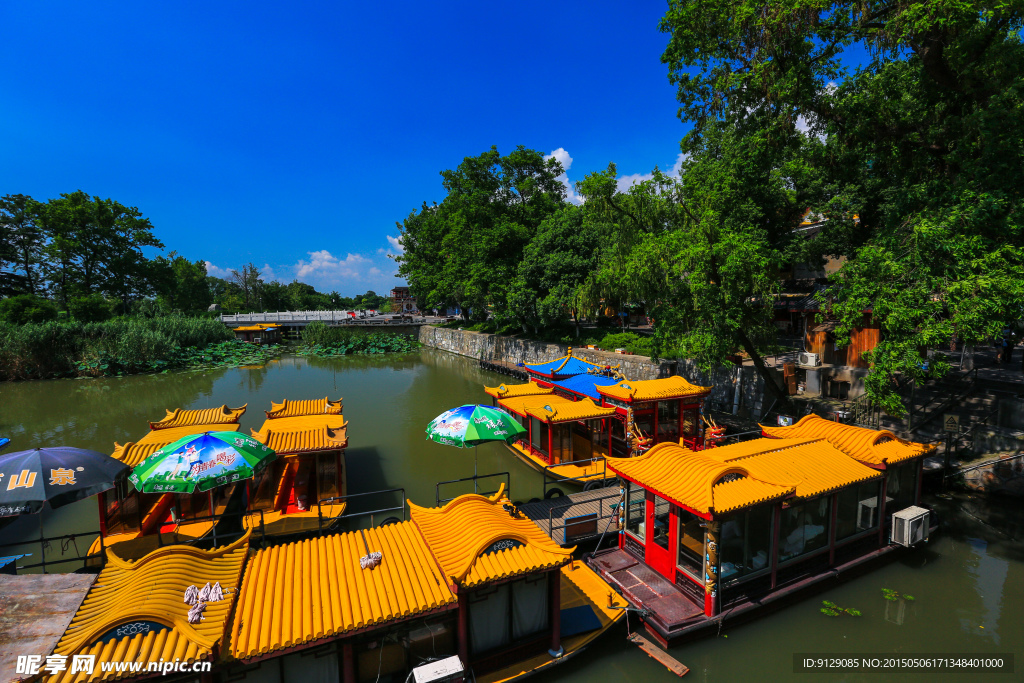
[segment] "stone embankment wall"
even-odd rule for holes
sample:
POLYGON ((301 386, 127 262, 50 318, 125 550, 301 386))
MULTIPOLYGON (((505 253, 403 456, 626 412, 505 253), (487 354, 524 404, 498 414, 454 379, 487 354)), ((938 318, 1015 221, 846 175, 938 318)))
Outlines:
MULTIPOLYGON (((573 347, 573 355, 582 359, 605 365, 618 366, 627 378, 635 380, 654 379, 678 375, 695 384, 713 387, 708 403, 712 409, 736 414, 745 417, 759 418, 771 405, 763 405, 764 389, 763 382, 752 367, 720 367, 709 373, 700 370, 692 360, 664 360, 656 362, 645 356, 620 354, 599 350, 573 347)), ((419 328, 419 340, 423 345, 481 360, 521 363, 539 363, 565 356, 568 345, 534 341, 455 329, 441 328, 427 325, 419 328)))

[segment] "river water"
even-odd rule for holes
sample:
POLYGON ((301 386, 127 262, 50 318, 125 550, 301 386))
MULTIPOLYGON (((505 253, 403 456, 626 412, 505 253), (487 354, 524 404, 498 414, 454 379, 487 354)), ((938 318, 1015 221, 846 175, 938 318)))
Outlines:
MULTIPOLYGON (((86 380, 58 380, 0 384, 0 435, 12 438, 8 452, 42 446, 70 445, 110 453, 113 444, 139 438, 147 432, 147 421, 163 418, 164 409, 249 405, 241 423, 244 431, 259 427, 271 402, 289 398, 343 397, 350 444, 346 455, 349 493, 404 487, 406 497, 423 506, 435 504, 435 482, 473 475, 474 449, 455 449, 426 441, 423 429, 430 420, 451 406, 486 401, 481 386, 498 384, 506 378, 481 371, 473 360, 429 348, 402 356, 323 359, 285 356, 265 366, 86 380)), ((943 673, 793 673, 794 653, 878 655, 1016 653, 1024 657, 1024 622, 1019 611, 1024 604, 1024 508, 1016 503, 956 495, 927 498, 939 511, 943 529, 928 545, 865 575, 749 623, 731 626, 727 617, 721 633, 673 648, 670 653, 690 668, 686 681, 856 681, 917 680, 970 681, 1021 678, 1020 674, 943 673), (830 618, 819 612, 821 598, 862 611, 862 616, 830 618), (914 602, 889 602, 882 598, 882 587, 913 595, 914 602)), ((627 624, 620 624, 585 652, 533 681, 676 681, 676 677, 625 640, 627 624)), ((510 472, 512 499, 525 500, 542 495, 541 477, 496 444, 475 448, 480 473, 510 472)), ((89 500, 42 514, 47 536, 87 532, 98 528, 96 502, 89 500)), ((39 516, 27 516, 0 530, 0 544, 25 540, 39 535, 39 516)), ((61 554, 59 542, 46 551, 48 561, 61 554)), ((449 487, 443 498, 466 491, 449 487)), ((83 553, 91 538, 77 541, 83 553)), ((73 543, 64 552, 75 555, 73 543)))

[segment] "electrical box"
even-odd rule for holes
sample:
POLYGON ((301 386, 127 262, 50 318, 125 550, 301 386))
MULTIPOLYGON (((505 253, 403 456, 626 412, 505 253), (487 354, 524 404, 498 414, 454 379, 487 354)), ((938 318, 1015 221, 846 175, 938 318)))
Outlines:
POLYGON ((464 669, 460 659, 457 655, 416 667, 412 671, 415 683, 441 683, 463 677, 464 669))

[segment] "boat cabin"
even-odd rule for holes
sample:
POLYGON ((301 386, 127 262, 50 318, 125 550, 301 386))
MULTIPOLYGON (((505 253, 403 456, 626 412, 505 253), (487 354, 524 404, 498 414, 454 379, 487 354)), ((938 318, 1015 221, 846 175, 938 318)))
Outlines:
MULTIPOLYGON (((193 532, 200 536, 210 529, 210 514, 223 514, 238 484, 218 488, 202 494, 141 493, 132 486, 125 475, 115 482, 115 487, 97 496, 99 502, 101 538, 96 540, 90 554, 99 552, 101 542, 107 546, 156 534, 178 533, 193 538, 193 532), (190 526, 190 520, 207 517, 202 530, 190 526)), ((239 420, 246 410, 246 406, 231 409, 225 405, 218 408, 191 410, 178 409, 166 411, 166 416, 161 420, 149 423, 150 431, 136 442, 128 442, 124 445, 116 444, 112 457, 133 468, 161 448, 186 436, 218 431, 236 431, 240 429, 239 420)), ((153 538, 151 543, 142 544, 137 552, 132 554, 126 549, 121 550, 126 557, 133 557, 158 545, 159 541, 153 538)))
POLYGON ((286 400, 281 403, 274 403, 259 431, 252 431, 252 437, 276 452, 278 458, 269 465, 258 480, 245 482, 248 492, 248 509, 261 511, 261 516, 247 518, 254 525, 262 519, 265 533, 272 535, 317 530, 325 524, 334 524, 345 508, 345 503, 338 498, 346 494, 345 460, 344 455, 347 445, 347 423, 342 413, 342 399, 332 400, 326 397, 318 400, 286 400))
POLYGON ((255 325, 242 326, 234 328, 235 337, 240 340, 252 343, 261 344, 265 344, 278 343, 281 338, 281 326, 272 324, 253 324, 255 325))
POLYGON ((734 615, 757 608, 761 603, 806 587, 893 550, 887 535, 893 513, 918 504, 921 460, 931 447, 893 439, 881 444, 888 457, 883 463, 870 454, 855 457, 843 451, 825 432, 810 433, 806 423, 804 436, 759 439, 696 452, 680 444, 662 443, 637 458, 610 458, 607 466, 623 480, 618 549, 596 553, 590 564, 636 606, 650 610, 646 628, 664 645, 709 625, 726 608, 734 615))

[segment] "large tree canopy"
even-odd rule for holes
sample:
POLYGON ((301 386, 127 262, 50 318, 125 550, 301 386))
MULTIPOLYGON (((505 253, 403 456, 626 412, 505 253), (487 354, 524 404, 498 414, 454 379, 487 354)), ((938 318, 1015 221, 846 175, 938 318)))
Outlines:
POLYGON ((822 144, 806 150, 805 159, 823 176, 807 186, 806 206, 829 219, 818 237, 804 245, 804 256, 845 255, 849 261, 834 277, 826 297, 840 322, 837 333, 844 340, 868 310, 882 329, 882 341, 870 356, 873 366, 867 389, 891 413, 903 412, 891 380, 897 374, 918 378, 923 374, 920 348, 984 341, 1021 316, 1024 305, 1024 233, 1021 194, 1024 184, 1024 52, 1020 38, 1024 9, 1020 2, 972 2, 965 0, 835 2, 800 0, 781 2, 672 0, 660 27, 672 36, 663 58, 678 89, 681 117, 695 123, 683 147, 698 153, 704 139, 723 124, 734 128, 738 136, 777 146, 799 129, 822 144), (867 55, 855 69, 843 65, 859 54, 867 55))

